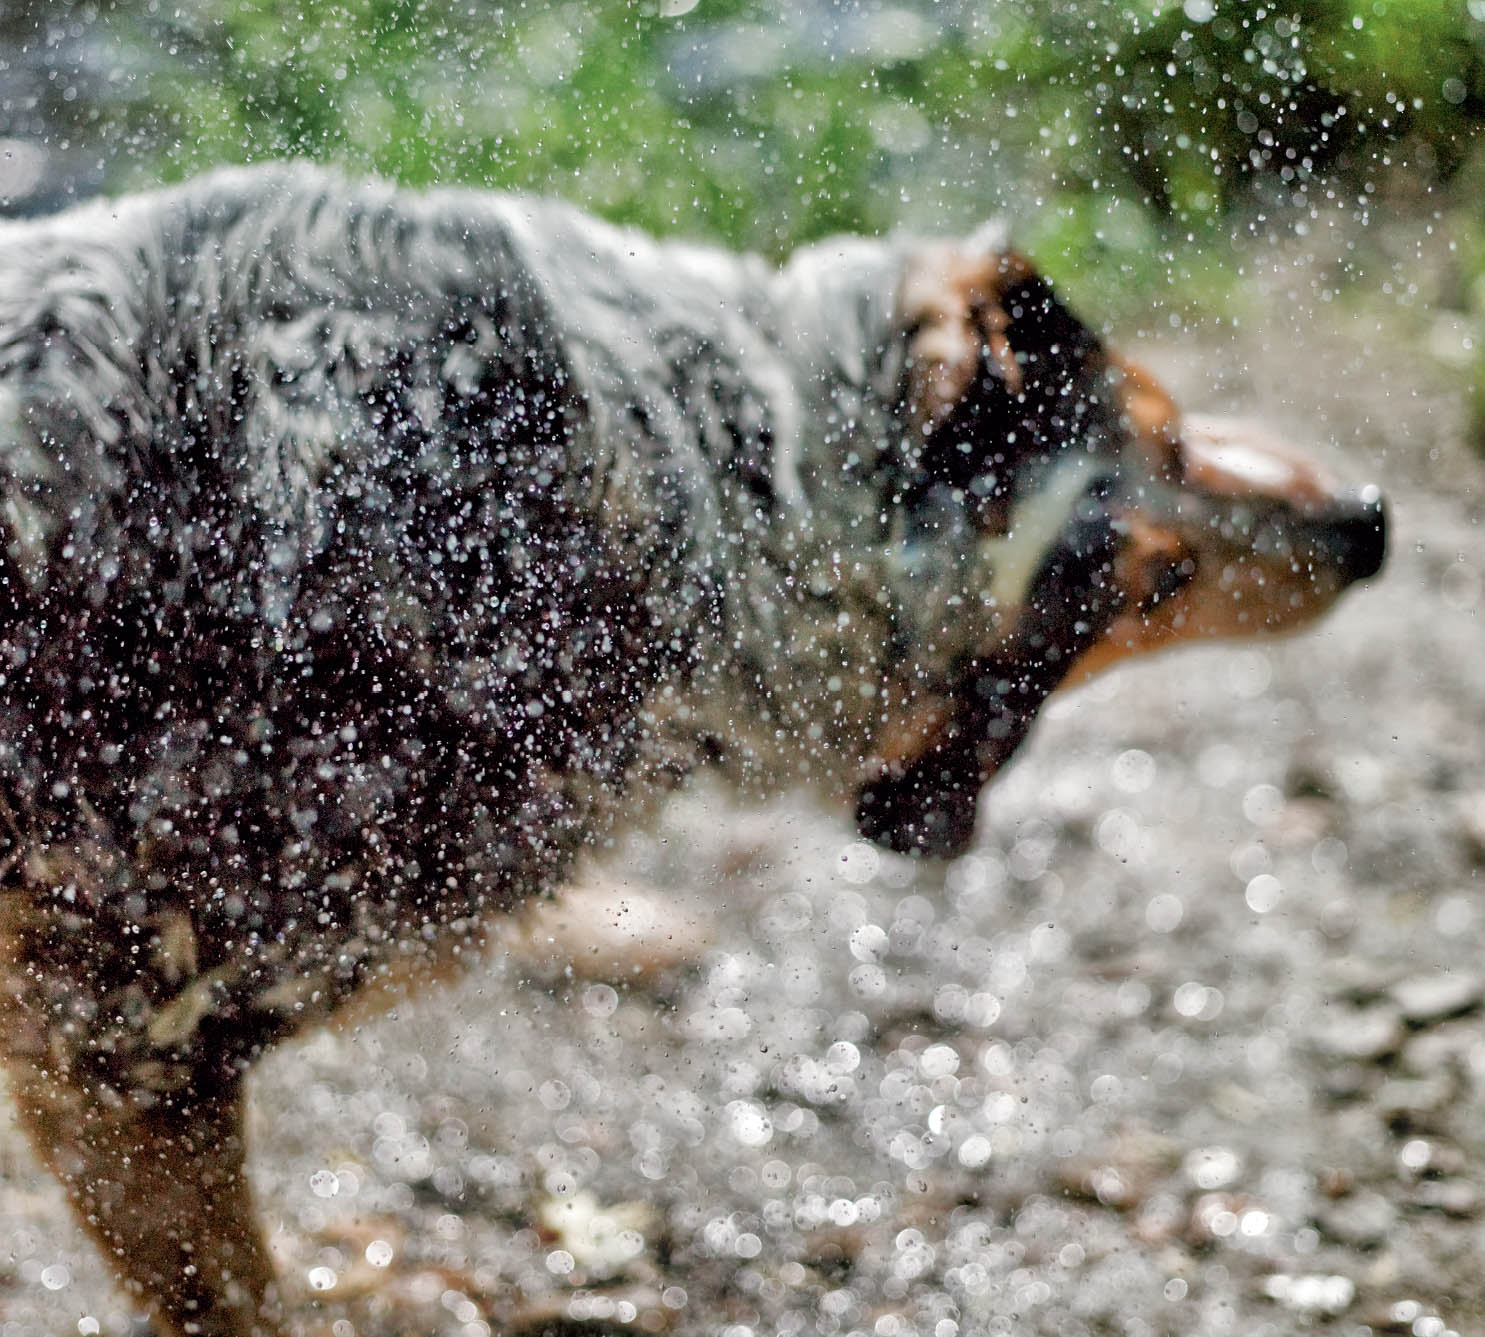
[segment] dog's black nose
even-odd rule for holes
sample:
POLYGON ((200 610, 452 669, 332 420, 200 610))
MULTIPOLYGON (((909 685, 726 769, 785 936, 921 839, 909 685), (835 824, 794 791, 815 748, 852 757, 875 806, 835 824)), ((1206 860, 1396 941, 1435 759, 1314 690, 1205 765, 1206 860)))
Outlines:
POLYGON ((1368 485, 1343 503, 1334 525, 1332 542, 1335 546, 1342 571, 1350 580, 1362 580, 1375 575, 1384 565, 1387 547, 1387 529, 1386 508, 1380 490, 1374 485, 1368 485))

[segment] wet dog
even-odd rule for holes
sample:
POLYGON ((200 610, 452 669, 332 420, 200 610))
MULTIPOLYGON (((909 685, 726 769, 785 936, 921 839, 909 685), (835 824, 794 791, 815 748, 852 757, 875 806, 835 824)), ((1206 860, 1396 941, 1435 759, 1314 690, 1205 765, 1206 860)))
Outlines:
POLYGON ((562 205, 463 191, 411 195, 294 166, 220 173, 181 188, 0 227, 0 1016, 0 1042, 23 1123, 129 1289, 168 1333, 237 1337, 278 1332, 283 1320, 243 1174, 242 1076, 265 1048, 346 1006, 477 960, 490 919, 560 886, 573 861, 702 762, 723 769, 745 793, 808 785, 894 849, 950 855, 970 841, 978 791, 1023 739, 1046 695, 1128 654, 1188 639, 1292 630, 1383 563, 1385 522, 1375 489, 1342 496, 1300 458, 1250 435, 1185 422, 1152 378, 1114 355, 991 233, 954 245, 836 239, 800 251, 785 267, 613 229, 562 205))

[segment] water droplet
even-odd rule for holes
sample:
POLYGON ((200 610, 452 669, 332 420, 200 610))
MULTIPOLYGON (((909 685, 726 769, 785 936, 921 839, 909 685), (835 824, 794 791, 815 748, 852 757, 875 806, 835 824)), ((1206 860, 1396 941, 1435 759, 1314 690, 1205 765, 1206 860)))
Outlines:
POLYGON ((368 1263, 374 1267, 381 1268, 388 1266, 394 1257, 394 1249, 390 1243, 381 1239, 377 1239, 370 1242, 365 1248, 365 1257, 368 1263))

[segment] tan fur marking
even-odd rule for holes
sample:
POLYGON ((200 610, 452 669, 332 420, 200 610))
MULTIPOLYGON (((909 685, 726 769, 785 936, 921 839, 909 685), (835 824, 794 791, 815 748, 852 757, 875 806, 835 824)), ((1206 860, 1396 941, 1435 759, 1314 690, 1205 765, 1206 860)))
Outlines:
POLYGON ((222 1083, 208 1093, 185 1091, 172 1100, 143 1105, 136 1099, 102 1102, 83 1073, 62 1073, 14 1059, 8 1066, 19 1122, 29 1132, 43 1160, 61 1182, 81 1222, 97 1241, 131 1297, 150 1308, 155 1328, 164 1337, 183 1337, 193 1329, 217 1337, 277 1337, 281 1334, 274 1273, 261 1237, 245 1169, 241 1097, 236 1082, 222 1083), (182 1252, 189 1252, 193 1270, 181 1272, 182 1252))
POLYGON ((902 717, 888 722, 876 740, 872 756, 863 768, 863 775, 876 777, 896 768, 905 768, 927 752, 940 735, 952 716, 952 703, 938 697, 927 697, 914 702, 902 717))
POLYGON ((1005 289, 1026 281, 1033 272, 1025 259, 1012 251, 972 255, 950 244, 927 248, 908 269, 899 298, 904 324, 918 327, 909 349, 911 396, 918 428, 926 434, 944 422, 972 385, 984 354, 998 366, 1007 388, 1014 394, 1022 387, 1021 370, 1005 333, 1010 321, 1001 303, 1005 289))
POLYGON ((1157 475, 1177 466, 1182 432, 1182 419, 1177 406, 1157 380, 1145 368, 1116 354, 1109 354, 1110 370, 1115 379, 1115 393, 1120 401, 1124 417, 1134 437, 1134 443, 1157 475))
POLYGON ((1070 685, 1085 681, 1126 657, 1158 649, 1163 644, 1178 639, 1176 632, 1162 621, 1152 620, 1148 603, 1157 588, 1157 581, 1164 570, 1181 559, 1183 548, 1178 534, 1135 512, 1121 521, 1125 539, 1114 562, 1114 583, 1126 599, 1127 609, 1113 621, 1100 641, 1078 657, 1068 678, 1070 685))

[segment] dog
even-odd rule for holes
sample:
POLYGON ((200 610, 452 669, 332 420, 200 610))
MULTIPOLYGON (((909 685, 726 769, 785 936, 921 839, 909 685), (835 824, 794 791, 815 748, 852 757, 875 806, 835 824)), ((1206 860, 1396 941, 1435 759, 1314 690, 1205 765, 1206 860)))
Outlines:
POLYGON ((1386 519, 1377 489, 1342 492, 1294 452, 1238 429, 1184 419, 1150 374, 1110 352, 992 228, 958 243, 832 238, 782 265, 613 228, 559 203, 453 189, 414 194, 293 164, 221 171, 185 185, 0 228, 0 1046, 23 1125, 130 1293, 174 1337, 271 1337, 285 1318, 243 1175, 243 1074, 275 1042, 478 961, 490 923, 561 886, 577 855, 644 815, 698 764, 719 768, 744 795, 807 786, 888 848, 950 856, 971 841, 978 793, 1023 740, 1046 696, 1129 655, 1185 641, 1292 631, 1384 564, 1386 519))

